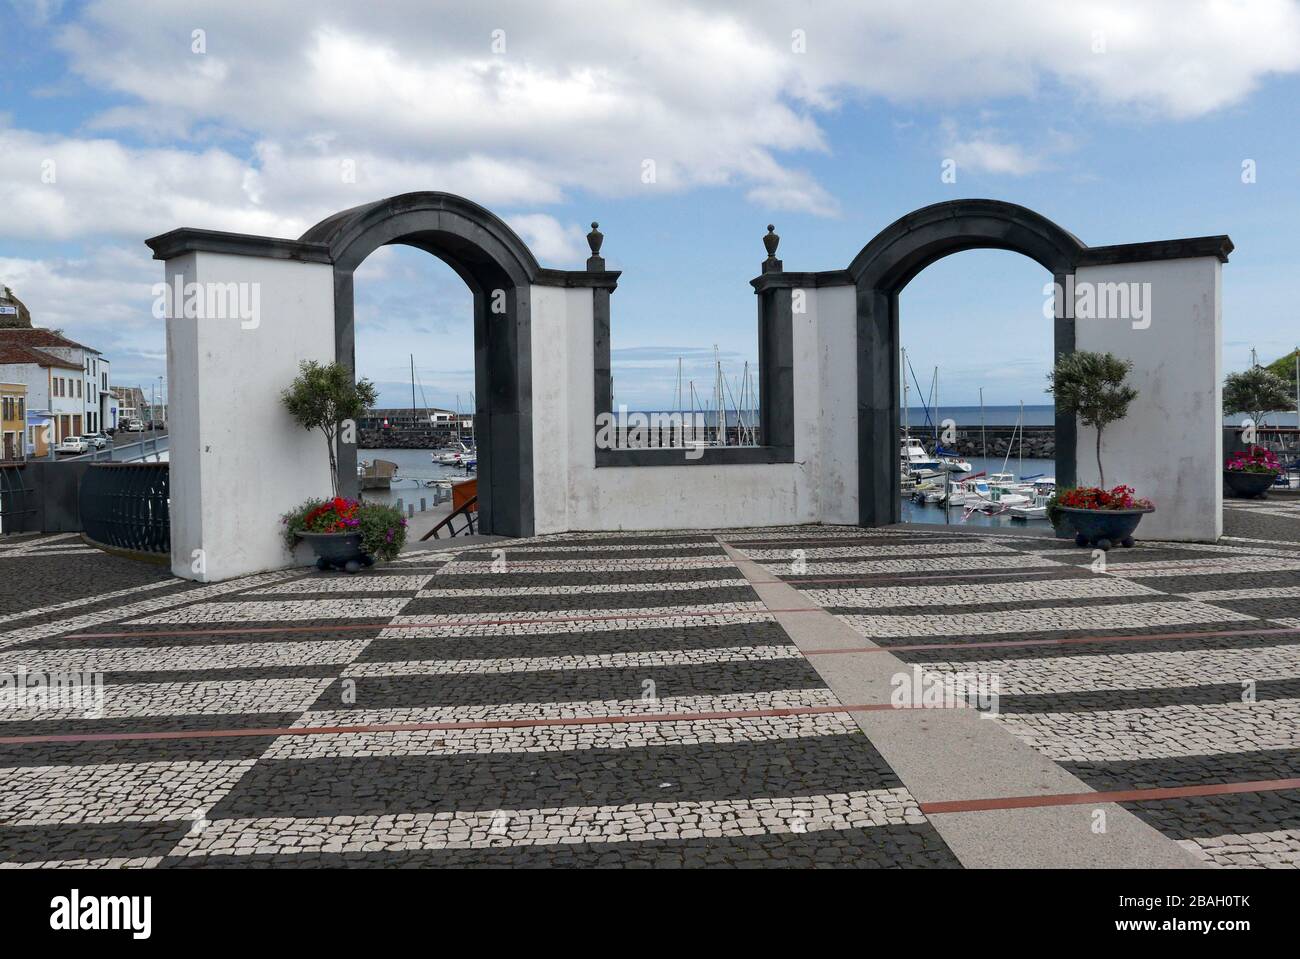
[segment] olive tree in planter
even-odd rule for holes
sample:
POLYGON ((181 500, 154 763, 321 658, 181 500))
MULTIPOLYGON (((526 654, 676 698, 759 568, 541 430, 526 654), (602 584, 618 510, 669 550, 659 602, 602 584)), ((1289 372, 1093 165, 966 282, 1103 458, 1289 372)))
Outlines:
POLYGON ((1075 416, 1083 425, 1094 427, 1096 431, 1096 456, 1101 487, 1105 486, 1102 458, 1102 437, 1105 427, 1127 415, 1128 408, 1139 392, 1124 382, 1133 364, 1110 353, 1103 354, 1087 351, 1076 351, 1059 357, 1053 371, 1048 374, 1049 385, 1046 392, 1055 396, 1057 409, 1075 416))
POLYGON ((1060 356, 1049 378, 1048 393, 1054 394, 1058 410, 1075 416, 1083 424, 1096 430, 1096 453, 1100 486, 1059 490, 1048 505, 1048 516, 1055 526, 1067 521, 1074 530, 1076 543, 1107 549, 1116 541, 1128 547, 1133 544, 1132 535, 1142 516, 1154 509, 1149 500, 1136 498, 1131 487, 1121 485, 1108 490, 1105 486, 1102 446, 1103 430, 1109 425, 1125 417, 1138 391, 1125 382, 1133 364, 1108 353, 1078 351, 1060 356))
POLYGON ((317 556, 318 568, 341 568, 353 573, 374 562, 375 557, 392 560, 405 541, 406 523, 396 508, 340 497, 336 445, 337 440, 346 423, 355 423, 377 399, 375 387, 367 380, 354 381, 351 372, 337 362, 323 365, 315 361, 301 362, 298 376, 282 393, 283 404, 296 421, 306 429, 321 431, 327 443, 333 497, 328 500, 310 499, 281 518, 287 548, 291 549, 299 539, 309 542, 317 556))

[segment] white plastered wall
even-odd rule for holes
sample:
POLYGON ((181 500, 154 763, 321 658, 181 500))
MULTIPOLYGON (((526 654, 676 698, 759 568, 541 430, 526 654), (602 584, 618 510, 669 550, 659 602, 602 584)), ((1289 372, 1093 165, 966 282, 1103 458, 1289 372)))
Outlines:
POLYGON ((534 286, 531 297, 535 526, 537 534, 573 530, 708 528, 857 521, 855 331, 852 288, 805 291, 806 312, 794 315, 794 410, 796 445, 794 463, 712 466, 595 467, 593 291, 534 286))
POLYGON ((333 272, 329 264, 201 252, 186 254, 166 261, 167 284, 171 289, 178 273, 183 284, 257 283, 261 310, 254 327, 237 318, 170 318, 166 321, 168 378, 173 399, 169 413, 170 441, 172 572, 181 577, 206 582, 289 565, 294 561, 281 544, 279 517, 310 495, 329 496, 328 456, 322 434, 301 429, 281 406, 280 393, 296 375, 301 359, 334 360, 333 272))
MULTIPOLYGON (((1130 318, 1076 319, 1076 349, 1111 353, 1134 362, 1129 381, 1139 392, 1126 417, 1104 429, 1102 455, 1108 485, 1126 484, 1155 502, 1156 512, 1145 517, 1137 533, 1143 538, 1212 542, 1222 534, 1221 262, 1215 257, 1204 257, 1080 268, 1076 274, 1076 298, 1088 283, 1094 291, 1108 283, 1150 283, 1150 327, 1136 330, 1130 318)), ((1094 485, 1098 482, 1094 429, 1080 425, 1076 447, 1079 484, 1094 485)))

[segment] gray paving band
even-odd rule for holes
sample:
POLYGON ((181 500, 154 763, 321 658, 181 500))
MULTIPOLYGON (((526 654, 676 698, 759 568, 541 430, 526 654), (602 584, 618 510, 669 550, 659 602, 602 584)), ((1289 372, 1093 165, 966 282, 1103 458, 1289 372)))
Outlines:
MULTIPOLYGON (((969 710, 935 710, 925 718, 886 711, 853 714, 856 721, 919 802, 1088 791, 1088 785, 992 722, 969 710)), ((936 828, 965 867, 1054 865, 1101 866, 1137 860, 1151 866, 1192 867, 1201 863, 1195 856, 1126 811, 1114 806, 1107 833, 1093 833, 1079 811, 1060 808, 1015 811, 1015 815, 980 813, 947 814, 930 817, 936 828), (1063 826, 1077 822, 1071 832, 1062 833, 1063 826)), ((811 662, 834 692, 845 702, 889 702, 892 677, 909 668, 887 653, 853 656, 813 656, 811 662)), ((868 645, 855 631, 829 613, 776 616, 795 644, 806 650, 868 645)), ((808 605, 792 587, 771 583, 755 589, 773 610, 808 605)), ((729 546, 728 552, 751 581, 762 581, 771 574, 729 546)))
POLYGON ((796 749, 781 741, 621 749, 615 758, 596 749, 540 754, 495 754, 471 756, 407 756, 261 761, 212 809, 209 819, 288 817, 302 818, 384 814, 395 806, 406 812, 471 811, 541 807, 803 796, 899 787, 901 783, 864 737, 856 735, 801 738, 796 749))

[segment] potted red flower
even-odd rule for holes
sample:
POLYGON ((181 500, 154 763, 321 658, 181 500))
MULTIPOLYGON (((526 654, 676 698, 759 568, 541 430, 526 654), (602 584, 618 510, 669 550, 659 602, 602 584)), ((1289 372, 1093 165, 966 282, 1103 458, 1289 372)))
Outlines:
POLYGON ((1281 466, 1275 453, 1262 447, 1252 445, 1248 450, 1232 453, 1226 460, 1223 472, 1225 482, 1235 496, 1245 498, 1262 496, 1273 483, 1281 471, 1281 466))
POLYGON ((1133 534, 1144 514, 1154 511, 1154 506, 1149 499, 1135 497, 1132 487, 1121 485, 1108 490, 1098 487, 1081 487, 1062 490, 1054 496, 1048 507, 1049 518, 1069 524, 1075 531, 1075 543, 1080 546, 1091 545, 1107 551, 1115 543, 1128 547, 1134 546, 1133 534))
POLYGON ((1125 381, 1133 363, 1108 353, 1078 351, 1060 356, 1049 376, 1048 392, 1054 394, 1058 410, 1076 415, 1080 423, 1096 430, 1095 446, 1100 486, 1068 488, 1058 492, 1048 504, 1047 516, 1058 531, 1072 529, 1078 546, 1092 545, 1107 551, 1115 542, 1127 547, 1133 545, 1133 534, 1143 515, 1155 509, 1150 500, 1135 497, 1133 488, 1121 485, 1106 489, 1102 458, 1103 432, 1106 426, 1126 416, 1128 408, 1139 392, 1125 381))
POLYGON ((292 552, 299 540, 310 543, 317 556, 317 566, 321 569, 337 568, 352 572, 373 564, 376 558, 393 560, 406 540, 406 521, 395 507, 340 497, 335 443, 376 400, 376 389, 368 380, 354 381, 350 370, 336 362, 323 365, 314 361, 301 362, 299 375, 281 395, 286 411, 304 428, 319 430, 326 440, 333 497, 329 499, 310 499, 282 517, 285 546, 292 552))
POLYGON ((392 561, 405 543, 406 521, 395 507, 339 497, 327 500, 309 500, 282 517, 283 533, 286 547, 291 551, 299 540, 307 542, 317 555, 317 567, 323 570, 333 568, 353 572, 372 565, 376 558, 392 561))

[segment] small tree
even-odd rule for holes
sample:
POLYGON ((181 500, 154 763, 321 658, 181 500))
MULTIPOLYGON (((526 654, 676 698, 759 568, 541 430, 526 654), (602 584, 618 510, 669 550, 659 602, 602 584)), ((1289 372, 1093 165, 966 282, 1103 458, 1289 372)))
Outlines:
POLYGON ((351 372, 337 362, 323 365, 315 361, 302 361, 299 375, 282 394, 283 403, 295 420, 306 429, 319 429, 326 437, 333 494, 337 497, 339 489, 336 453, 336 438, 345 421, 360 419, 366 408, 376 403, 377 393, 373 384, 365 379, 354 382, 351 372))
POLYGON ((1259 424, 1265 413, 1289 408, 1292 401, 1287 381, 1265 367, 1255 366, 1245 371, 1229 374, 1225 380, 1223 392, 1223 404, 1225 413, 1231 414, 1242 413, 1249 415, 1254 423, 1259 424))
POLYGON ((1127 415, 1129 405, 1138 394, 1137 390, 1124 382, 1133 365, 1130 361, 1122 360, 1108 352, 1104 354, 1086 351, 1078 351, 1058 357, 1054 370, 1048 374, 1049 386, 1046 391, 1054 396, 1059 410, 1077 416, 1082 424, 1096 428, 1096 455, 1101 488, 1106 487, 1101 456, 1102 434, 1105 427, 1127 415))

